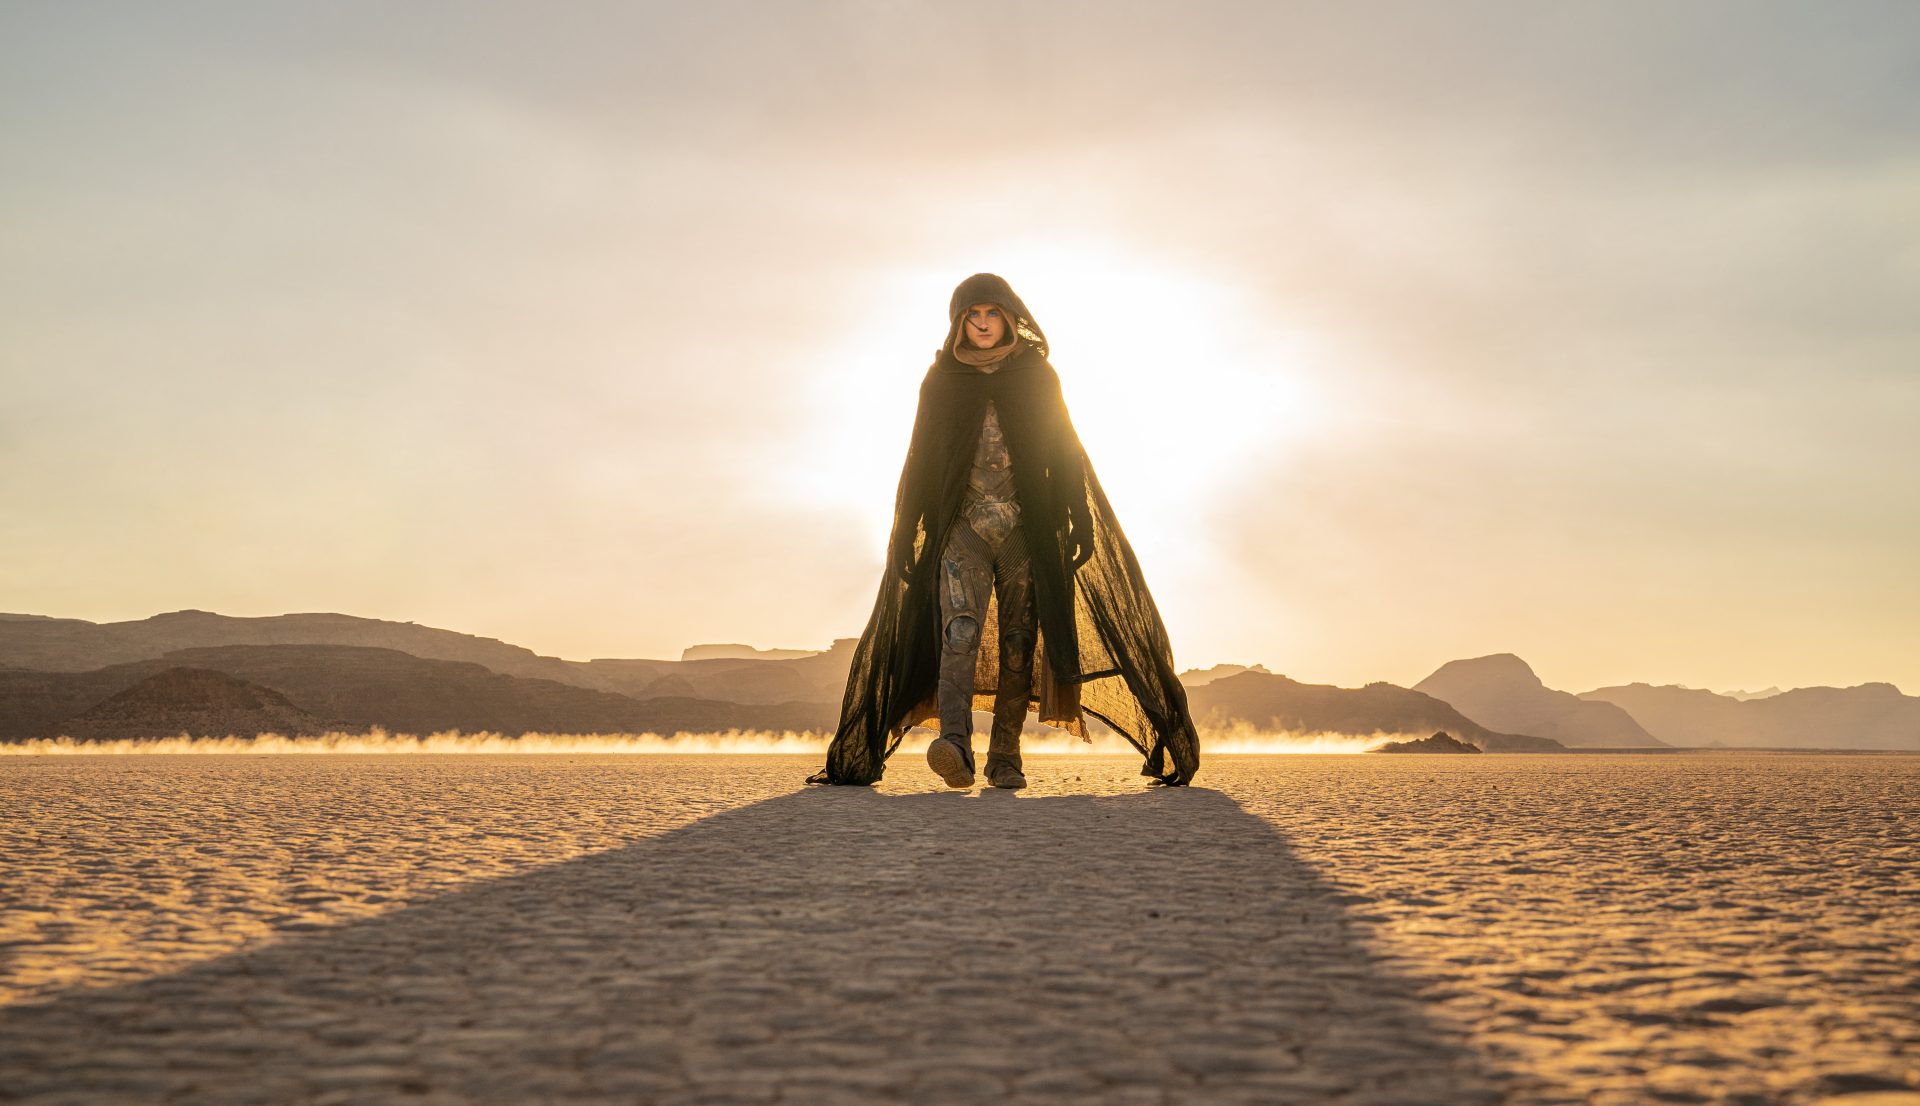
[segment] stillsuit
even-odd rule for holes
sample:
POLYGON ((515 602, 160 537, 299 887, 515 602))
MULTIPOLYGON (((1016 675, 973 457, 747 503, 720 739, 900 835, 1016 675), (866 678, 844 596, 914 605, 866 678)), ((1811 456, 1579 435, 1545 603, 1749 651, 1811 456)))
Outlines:
POLYGON ((971 749, 974 676, 989 596, 997 593, 999 673, 988 752, 990 761, 1003 760, 1020 769, 1020 737, 1031 696, 1036 627, 1030 555, 1019 523, 1020 507, 1014 495, 1010 457, 994 405, 988 401, 959 520, 952 526, 941 558, 939 594, 942 634, 939 691, 941 733, 971 749))

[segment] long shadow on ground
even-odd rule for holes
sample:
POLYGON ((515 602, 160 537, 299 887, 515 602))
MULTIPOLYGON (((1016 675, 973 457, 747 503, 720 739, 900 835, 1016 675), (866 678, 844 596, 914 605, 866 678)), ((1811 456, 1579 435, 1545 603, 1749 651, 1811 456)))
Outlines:
POLYGON ((0 1011, 0 1100, 46 1102, 922 1102, 1467 1103, 1497 1101, 1499 1081, 1382 966, 1347 919, 1339 899, 1266 823, 1207 788, 1158 789, 1120 796, 895 795, 833 787, 778 797, 627 847, 459 891, 391 914, 224 957, 174 974, 0 1011))

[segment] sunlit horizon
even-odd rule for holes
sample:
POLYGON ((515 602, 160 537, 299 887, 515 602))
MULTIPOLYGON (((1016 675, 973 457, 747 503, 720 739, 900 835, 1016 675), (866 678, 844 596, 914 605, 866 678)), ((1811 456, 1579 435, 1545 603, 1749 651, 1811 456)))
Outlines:
POLYGON ((1193 13, 1023 11, 1020 49, 1042 59, 986 83, 929 81, 919 59, 953 34, 947 13, 920 5, 723 9, 588 4, 567 21, 507 6, 448 36, 378 4, 261 10, 243 19, 125 5, 19 8, 0 16, 0 121, 13 157, 0 189, 0 459, 4 611, 115 623, 188 608, 244 617, 323 611, 443 627, 566 658, 669 657, 702 642, 813 649, 860 633, 872 608, 916 398, 955 284, 977 270, 1003 274, 1047 329, 1071 414, 1136 552, 1182 668, 1257 663, 1310 684, 1413 684, 1449 660, 1512 652, 1568 691, 1641 682, 1723 690, 1920 683, 1920 511, 1920 385, 1912 144, 1920 85, 1902 41, 1808 9, 1739 20, 1737 50, 1720 15, 1494 5, 1470 20, 1422 9, 1209 3, 1193 13))
MULTIPOLYGON (((194 735, 109 739, 39 738, 0 744, 0 756, 223 755, 268 756, 299 755, 792 755, 818 759, 832 735, 791 731, 730 731, 672 734, 507 734, 439 731, 422 736, 372 727, 365 733, 332 732, 320 735, 194 735)), ((1241 722, 1223 729, 1202 729, 1202 741, 1209 755, 1343 754, 1362 753, 1389 741, 1408 740, 1427 735, 1377 733, 1365 736, 1318 731, 1263 731, 1241 722)), ((1021 753, 1041 757, 1138 757, 1138 752, 1118 737, 1103 737, 1088 743, 1057 731, 1025 735, 1021 753)), ((931 731, 910 730, 906 744, 931 736, 931 731)))

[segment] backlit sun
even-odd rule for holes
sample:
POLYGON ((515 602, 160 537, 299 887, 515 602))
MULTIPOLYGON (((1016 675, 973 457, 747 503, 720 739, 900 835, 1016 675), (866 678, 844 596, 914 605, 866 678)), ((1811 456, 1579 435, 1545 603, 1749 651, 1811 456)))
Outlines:
POLYGON ((834 357, 841 370, 820 381, 823 414, 844 421, 844 435, 822 427, 803 480, 826 505, 854 511, 883 536, 890 525, 893 493, 908 439, 919 382, 943 333, 940 322, 951 286, 974 271, 991 270, 1007 278, 1045 329, 1070 413, 1093 466, 1138 554, 1160 573, 1206 555, 1194 546, 1195 527, 1216 496, 1231 495, 1252 465, 1274 463, 1317 417, 1309 341, 1287 325, 1280 309, 1215 281, 1111 249, 1014 244, 975 257, 895 275, 864 320, 858 346, 834 357), (898 430, 884 438, 866 431, 877 425, 898 430))

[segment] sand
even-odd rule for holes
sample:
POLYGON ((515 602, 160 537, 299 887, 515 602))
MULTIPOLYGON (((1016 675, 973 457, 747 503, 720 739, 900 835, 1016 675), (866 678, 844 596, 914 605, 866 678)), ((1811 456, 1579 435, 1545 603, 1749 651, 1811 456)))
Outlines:
POLYGON ((1323 1103, 1920 1103, 1920 756, 1212 757, 1191 789, 1147 789, 1123 759, 1033 758, 1028 792, 947 793, 907 754, 878 789, 804 789, 808 760, 790 757, 484 756, 47 757, 0 760, 0 1102, 1323 1103))

